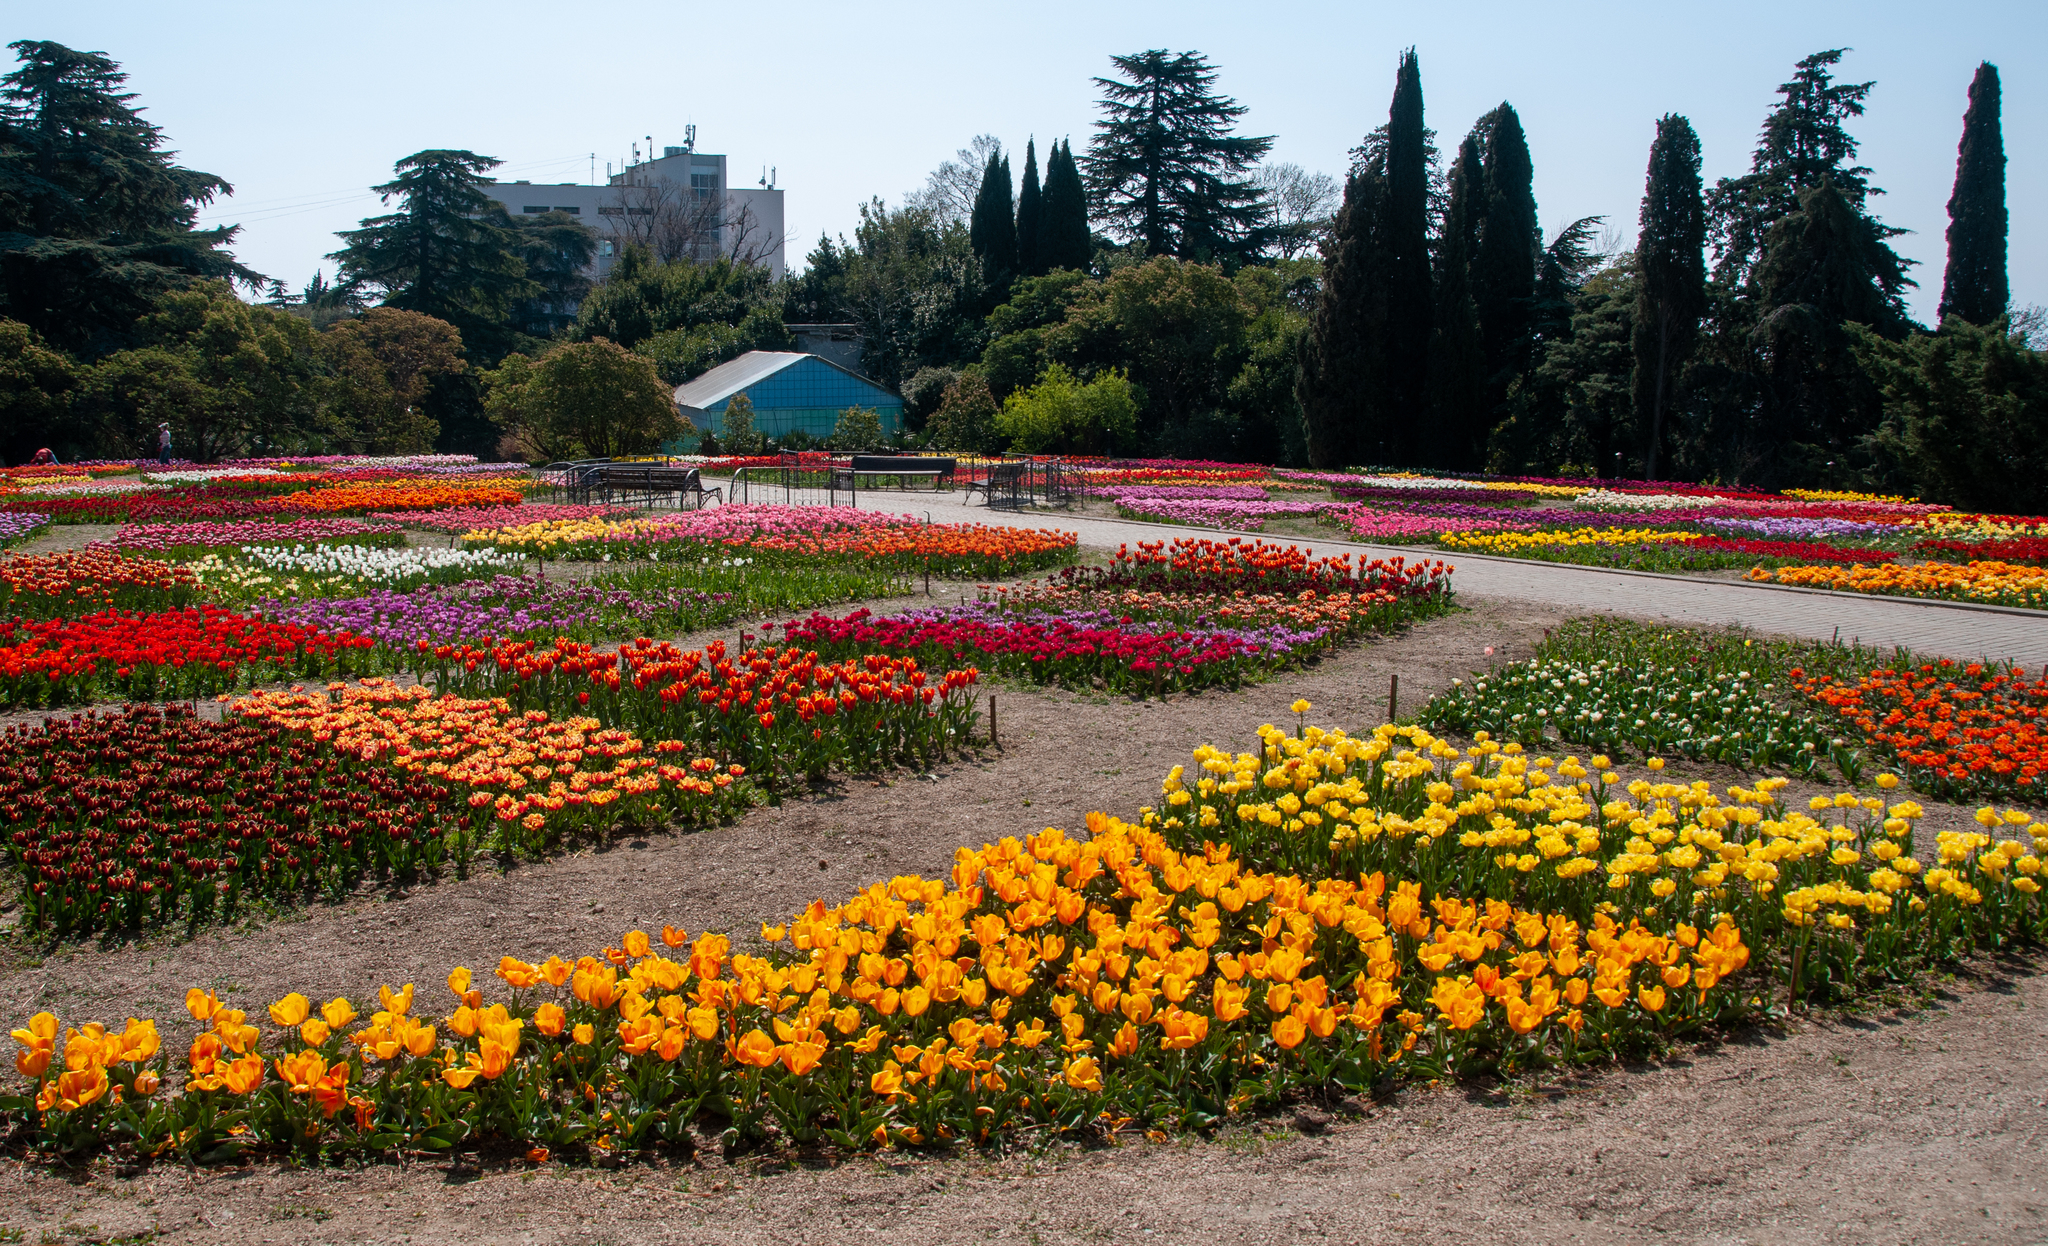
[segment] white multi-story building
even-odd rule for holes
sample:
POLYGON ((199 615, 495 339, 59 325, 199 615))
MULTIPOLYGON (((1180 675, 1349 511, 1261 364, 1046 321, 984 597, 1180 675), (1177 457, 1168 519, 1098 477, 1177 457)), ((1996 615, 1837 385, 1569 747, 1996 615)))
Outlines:
POLYGON ((784 195, 767 176, 756 186, 732 186, 726 156, 670 146, 660 158, 641 161, 609 176, 605 184, 496 182, 485 189, 514 216, 560 211, 575 216, 598 231, 599 246, 589 277, 601 281, 626 244, 645 243, 659 258, 707 260, 721 255, 766 268, 777 281, 785 275, 784 195))

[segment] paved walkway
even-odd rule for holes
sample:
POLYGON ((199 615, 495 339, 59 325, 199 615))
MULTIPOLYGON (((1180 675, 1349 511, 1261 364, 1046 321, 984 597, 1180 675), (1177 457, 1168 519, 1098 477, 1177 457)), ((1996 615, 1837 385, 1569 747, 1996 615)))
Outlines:
MULTIPOLYGON (((1580 610, 1700 625, 1742 624, 1761 632, 1824 640, 1832 638, 1955 658, 2012 660, 2036 671, 2048 662, 2048 613, 1586 567, 1337 540, 1273 535, 1263 539, 1309 546, 1322 553, 1349 552, 1369 558, 1441 558, 1455 565, 1454 587, 1459 595, 1539 602, 1580 610)), ((967 521, 1029 527, 1051 527, 1077 532, 1083 545, 1102 548, 1187 535, 1245 536, 1235 532, 1048 511, 1017 513, 969 503, 956 493, 874 493, 860 495, 860 508, 930 516, 935 523, 967 521)))

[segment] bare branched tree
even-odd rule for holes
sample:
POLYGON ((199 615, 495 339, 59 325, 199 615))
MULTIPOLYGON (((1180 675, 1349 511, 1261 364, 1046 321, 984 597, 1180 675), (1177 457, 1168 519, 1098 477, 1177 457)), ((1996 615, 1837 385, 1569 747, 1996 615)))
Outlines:
POLYGON ((943 162, 930 174, 924 187, 906 196, 906 206, 930 212, 941 227, 952 224, 966 225, 969 221, 989 157, 1000 148, 1000 141, 992 135, 980 134, 972 139, 969 147, 957 150, 954 160, 943 162))
POLYGON ((644 183, 619 186, 612 201, 599 207, 622 242, 644 244, 661 261, 706 261, 721 255, 741 264, 757 265, 765 262, 781 243, 781 238, 763 223, 750 205, 740 204, 730 197, 681 186, 671 179, 663 178, 644 183))
POLYGON ((1273 163, 1260 166, 1253 180, 1273 210, 1276 232, 1276 248, 1282 259, 1291 259, 1314 253, 1327 234, 1341 201, 1342 190, 1336 179, 1325 173, 1311 173, 1294 163, 1273 163))

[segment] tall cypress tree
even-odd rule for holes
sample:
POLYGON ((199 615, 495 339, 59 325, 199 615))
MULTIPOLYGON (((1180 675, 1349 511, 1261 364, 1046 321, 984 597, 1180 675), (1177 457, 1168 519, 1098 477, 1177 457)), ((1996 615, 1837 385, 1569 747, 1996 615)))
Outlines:
POLYGON ((1656 479, 1663 434, 1663 419, 1679 369, 1691 352, 1707 302, 1704 251, 1706 231, 1699 139, 1685 116, 1669 114, 1659 120, 1650 155, 1636 251, 1639 280, 1632 338, 1634 360, 1633 399, 1639 426, 1648 428, 1645 479, 1656 479))
POLYGON ((1017 264, 1020 275, 1029 276, 1041 275, 1047 270, 1040 259, 1040 243, 1042 207, 1040 182, 1035 154, 1035 140, 1027 140, 1026 165, 1017 204, 1016 225, 1017 264))
POLYGON ((1489 429, 1483 344, 1478 308, 1471 288, 1471 266, 1476 256, 1488 206, 1483 184, 1482 130, 1478 127, 1462 141, 1449 175, 1449 190, 1437 270, 1434 322, 1430 344, 1428 373, 1433 435, 1420 449, 1420 462, 1437 467, 1480 462, 1489 429))
MULTIPOLYGON (((1480 322, 1489 425, 1505 418, 1505 401, 1510 384, 1528 366, 1533 344, 1533 319, 1538 261, 1543 249, 1533 191, 1533 165, 1518 115, 1505 101, 1481 122, 1485 132, 1482 185, 1487 207, 1468 275, 1480 322)), ((1479 466, 1475 457, 1467 466, 1479 466)))
POLYGON ((2005 313, 2010 297, 2007 268, 2008 215, 2005 200, 2005 158, 2002 145, 2000 80, 1995 65, 1981 62, 1970 87, 1954 187, 1948 206, 1950 221, 1947 231, 1948 257, 1938 315, 1944 319, 1952 315, 1974 324, 1987 324, 2005 313))
POLYGON ((1092 244, 1086 195, 1070 141, 1055 144, 1049 155, 1039 215, 1038 257, 1044 271, 1067 269, 1086 272, 1092 259, 1092 244))
POLYGON ((970 247, 982 263, 985 280, 992 291, 1004 286, 1016 275, 1018 253, 1015 213, 1010 166, 999 148, 990 154, 970 220, 970 247))
POLYGON ((1429 232, 1430 158, 1417 56, 1412 48, 1401 56, 1389 117, 1386 150, 1386 218, 1383 229, 1387 242, 1389 331, 1387 378, 1393 411, 1411 419, 1421 416, 1428 401, 1428 355, 1433 323, 1433 298, 1429 232))
POLYGON ((1364 461, 1385 462, 1398 456, 1399 450, 1385 442, 1408 422, 1387 408, 1386 363, 1388 288, 1385 279, 1388 252, 1382 226, 1386 216, 1387 180, 1377 168, 1369 168, 1350 178, 1325 256, 1323 280, 1313 320, 1300 343, 1295 384, 1311 463, 1319 467, 1337 467, 1364 461))

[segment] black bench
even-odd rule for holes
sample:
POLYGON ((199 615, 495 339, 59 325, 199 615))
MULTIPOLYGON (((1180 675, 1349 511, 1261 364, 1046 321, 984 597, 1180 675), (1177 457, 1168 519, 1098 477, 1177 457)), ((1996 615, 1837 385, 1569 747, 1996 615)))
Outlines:
POLYGON ((934 489, 951 487, 957 464, 955 458, 879 455, 853 455, 848 470, 855 476, 894 476, 906 478, 932 478, 934 489))
POLYGON ((1027 474, 1031 465, 1023 462, 997 464, 991 467, 987 478, 982 481, 970 481, 965 487, 964 494, 970 495, 976 491, 983 492, 986 505, 995 506, 1000 498, 1007 505, 1020 506, 1028 484, 1027 474))
POLYGON ((723 489, 715 487, 708 488, 703 484, 700 469, 671 467, 659 465, 605 464, 597 467, 588 480, 588 489, 606 503, 633 504, 651 507, 672 497, 679 510, 686 504, 700 508, 710 496, 723 501, 723 489))

